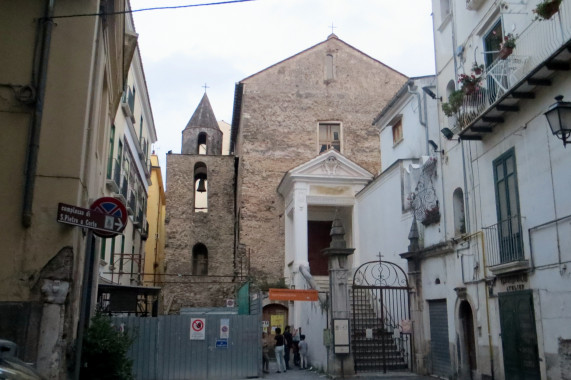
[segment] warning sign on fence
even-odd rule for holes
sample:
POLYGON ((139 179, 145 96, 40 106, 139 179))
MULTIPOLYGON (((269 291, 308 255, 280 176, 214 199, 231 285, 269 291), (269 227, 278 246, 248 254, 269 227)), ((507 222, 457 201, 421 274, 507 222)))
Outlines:
POLYGON ((191 318, 190 335, 190 340, 204 340, 205 338, 205 319, 203 318, 191 318))

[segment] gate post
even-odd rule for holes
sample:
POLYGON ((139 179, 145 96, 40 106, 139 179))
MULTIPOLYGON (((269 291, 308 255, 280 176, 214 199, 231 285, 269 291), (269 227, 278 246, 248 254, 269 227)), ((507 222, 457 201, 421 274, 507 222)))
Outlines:
POLYGON ((351 350, 351 328, 350 324, 351 318, 349 306, 349 299, 347 278, 348 274, 347 257, 354 253, 354 248, 346 248, 346 243, 344 239, 345 230, 340 219, 336 218, 332 224, 332 228, 330 233, 331 239, 330 247, 322 250, 322 253, 328 257, 329 271, 331 330, 332 328, 333 345, 329 347, 329 359, 328 374, 335 377, 340 376, 351 376, 355 374, 353 356, 351 350))

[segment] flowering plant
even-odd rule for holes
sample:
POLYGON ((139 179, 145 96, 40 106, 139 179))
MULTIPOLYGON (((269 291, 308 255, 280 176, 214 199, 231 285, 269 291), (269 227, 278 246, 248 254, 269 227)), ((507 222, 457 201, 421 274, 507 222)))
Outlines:
POLYGON ((483 64, 478 65, 477 62, 474 62, 472 67, 471 70, 475 75, 481 75, 484 69, 485 68, 483 64))
POLYGON ((515 42, 517 38, 517 35, 514 36, 512 33, 508 33, 508 34, 504 36, 504 40, 500 45, 500 49, 505 48, 510 48, 512 49, 516 47, 516 43, 515 42))
POLYGON ((461 85, 461 89, 466 95, 470 95, 477 91, 480 87, 480 83, 482 78, 481 76, 477 76, 473 74, 469 75, 465 74, 460 74, 458 81, 461 85))
POLYGON ((534 20, 547 20, 551 18, 554 14, 558 12, 560 4, 561 4, 562 0, 544 0, 537 4, 536 8, 531 11, 536 14, 534 20))

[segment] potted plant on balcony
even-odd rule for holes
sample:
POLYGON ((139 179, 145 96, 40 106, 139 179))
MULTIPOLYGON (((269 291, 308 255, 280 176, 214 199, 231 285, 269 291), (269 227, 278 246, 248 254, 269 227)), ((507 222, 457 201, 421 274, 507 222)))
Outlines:
POLYGON ((448 102, 442 104, 441 106, 442 110, 447 117, 451 117, 455 115, 460 109, 463 103, 465 93, 462 89, 453 91, 449 96, 448 102))
POLYGON ((478 65, 476 61, 475 61, 472 66, 471 70, 474 74, 479 76, 480 75, 483 73, 484 68, 485 68, 483 64, 478 65))
POLYGON ((515 42, 517 38, 517 35, 514 36, 512 33, 508 33, 508 34, 504 36, 504 40, 500 45, 499 58, 503 60, 505 60, 508 56, 512 54, 513 50, 516 46, 515 42))
POLYGON ((465 74, 460 74, 458 81, 461 85, 461 90, 467 95, 471 95, 475 93, 479 90, 482 77, 473 74, 469 75, 465 74))
POLYGON ((536 8, 531 11, 536 14, 534 20, 549 20, 553 15, 559 11, 560 3, 561 5, 562 0, 544 0, 537 4, 536 8))

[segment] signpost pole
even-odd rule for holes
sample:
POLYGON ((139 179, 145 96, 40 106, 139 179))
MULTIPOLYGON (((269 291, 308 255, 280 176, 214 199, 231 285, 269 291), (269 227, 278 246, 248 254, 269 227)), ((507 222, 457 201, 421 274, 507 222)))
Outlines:
POLYGON ((73 375, 73 380, 79 380, 80 376, 82 349, 85 331, 89 325, 91 303, 93 283, 94 262, 95 257, 93 240, 94 240, 92 229, 87 229, 86 240, 86 248, 84 266, 84 272, 80 305, 80 313, 78 323, 78 329, 75 349, 74 377, 73 375))

